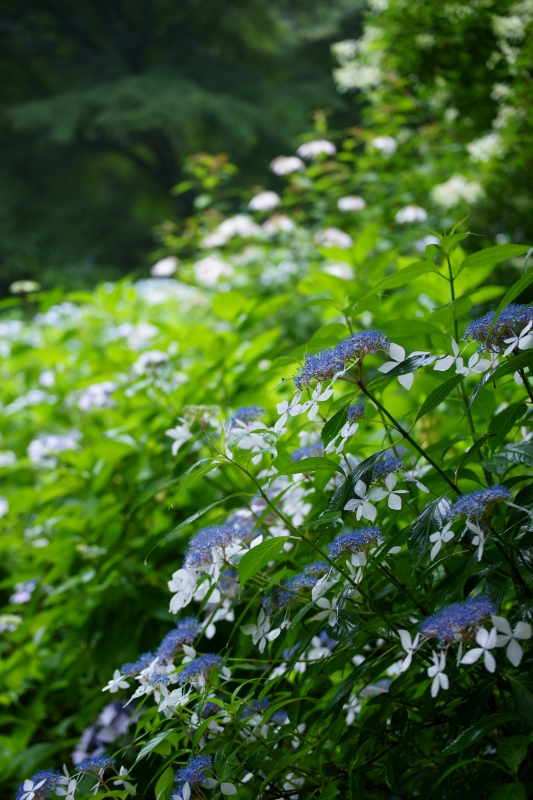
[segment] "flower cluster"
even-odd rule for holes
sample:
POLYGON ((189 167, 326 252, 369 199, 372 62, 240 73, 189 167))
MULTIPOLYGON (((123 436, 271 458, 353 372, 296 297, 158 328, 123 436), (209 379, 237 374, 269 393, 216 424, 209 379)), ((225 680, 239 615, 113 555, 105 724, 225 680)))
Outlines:
POLYGON ((533 308, 522 304, 509 304, 495 320, 495 312, 491 311, 476 320, 472 321, 467 327, 463 338, 466 340, 470 339, 479 343, 480 350, 486 350, 490 352, 508 354, 518 345, 519 349, 527 349, 533 346, 533 337, 530 333, 533 322, 533 308))
POLYGON ((469 641, 482 623, 496 613, 496 606, 489 597, 480 596, 450 605, 439 612, 427 618, 420 626, 420 632, 425 639, 436 637, 442 645, 455 643, 459 641, 469 641))
POLYGON ((497 503, 502 502, 510 501, 512 497, 511 493, 505 486, 499 485, 495 485, 486 489, 482 489, 460 496, 451 507, 447 515, 450 520, 462 518, 479 521, 485 519, 490 513, 492 509, 497 503))
POLYGON ((342 374, 350 364, 363 360, 365 356, 382 351, 387 351, 390 345, 390 340, 381 332, 374 329, 356 333, 342 341, 336 346, 305 356, 304 363, 294 378, 295 385, 299 389, 311 386, 315 382, 321 382, 334 379, 338 374, 342 374))

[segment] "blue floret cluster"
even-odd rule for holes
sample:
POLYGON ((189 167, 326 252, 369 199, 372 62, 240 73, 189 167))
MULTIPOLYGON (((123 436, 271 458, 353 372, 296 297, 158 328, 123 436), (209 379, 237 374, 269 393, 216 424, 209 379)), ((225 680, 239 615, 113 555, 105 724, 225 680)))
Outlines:
POLYGON ((373 471, 373 480, 379 480, 392 473, 395 473, 404 468, 404 464, 402 459, 395 456, 390 455, 385 457, 376 464, 373 471))
POLYGON ((221 666, 222 660, 220 657, 213 654, 206 654, 199 657, 186 665, 179 675, 179 683, 182 685, 188 682, 194 681, 200 674, 206 677, 211 669, 221 666))
POLYGON ((192 617, 187 617, 177 623, 177 627, 165 635, 156 653, 156 655, 161 662, 169 661, 173 659, 180 648, 183 644, 192 645, 195 639, 203 628, 196 618, 192 617))
POLYGON ((228 427, 231 428, 238 424, 245 424, 256 421, 263 418, 266 414, 265 409, 256 405, 248 407, 242 407, 236 410, 232 417, 228 420, 228 427))
POLYGON ((441 611, 429 617, 420 625, 420 631, 425 638, 437 637, 441 644, 450 643, 462 640, 465 635, 469 635, 476 631, 482 622, 496 612, 496 606, 489 597, 480 596, 447 606, 441 611))
POLYGON ((236 525, 225 525, 213 525, 200 530, 190 541, 188 549, 185 556, 184 567, 190 569, 200 568, 212 562, 212 548, 217 547, 224 548, 243 535, 236 525))
POLYGON ((388 350, 390 346, 390 340, 381 332, 377 330, 369 330, 357 333, 344 340, 334 347, 322 350, 316 353, 305 356, 304 364, 294 377, 294 383, 299 390, 312 385, 315 382, 321 382, 333 378, 337 373, 342 371, 351 363, 362 359, 369 354, 388 350))
POLYGON ((298 600, 298 593, 304 590, 309 590, 313 588, 319 579, 329 571, 331 567, 326 562, 316 561, 304 567, 304 571, 284 580, 281 586, 276 587, 266 596, 262 599, 261 604, 266 614, 270 615, 282 609, 287 607, 298 600))
POLYGON ((347 414, 347 418, 350 423, 357 421, 363 417, 365 413, 366 408, 364 404, 357 404, 357 403, 348 407, 346 414, 347 414))
POLYGON ((533 321, 533 308, 522 304, 510 304, 501 313, 491 328, 494 318, 495 312, 491 311, 479 318, 473 321, 467 326, 463 339, 476 341, 480 343, 479 349, 495 353, 505 350, 507 346, 505 339, 519 333, 528 322, 533 321))
POLYGON ((175 774, 175 786, 176 792, 181 798, 184 785, 187 784, 192 787, 197 786, 206 780, 206 776, 205 771, 211 767, 212 761, 212 757, 200 755, 191 757, 188 764, 178 769, 175 774))
POLYGON ((115 764, 115 759, 105 756, 100 756, 93 758, 88 758, 79 763, 77 768, 79 772, 92 773, 96 773, 112 766, 115 764))
POLYGON ((462 495, 457 499, 448 512, 447 518, 453 520, 461 518, 465 518, 471 520, 481 520, 487 517, 495 504, 512 499, 512 493, 505 487, 501 485, 496 485, 485 489, 477 490, 471 493, 462 495))
MULTIPOLYGON (((46 797, 46 794, 57 787, 62 776, 61 773, 51 769, 45 769, 37 772, 32 776, 31 780, 33 784, 35 794, 33 796, 35 800, 40 800, 46 797)), ((19 800, 28 793, 24 786, 24 782, 18 786, 14 800, 19 800)))
POLYGON ((328 545, 329 554, 332 559, 336 559, 346 555, 360 552, 366 549, 372 543, 378 543, 380 536, 380 529, 377 525, 373 527, 366 527, 351 531, 347 531, 336 536, 332 542, 328 545))

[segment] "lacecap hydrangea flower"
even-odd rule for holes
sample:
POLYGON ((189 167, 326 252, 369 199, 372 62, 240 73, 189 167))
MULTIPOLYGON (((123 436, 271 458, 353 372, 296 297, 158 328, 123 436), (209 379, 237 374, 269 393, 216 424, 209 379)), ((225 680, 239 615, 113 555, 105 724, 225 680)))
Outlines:
POLYGON ((490 618, 497 610, 495 605, 489 597, 479 596, 449 606, 429 617, 420 625, 420 632, 426 639, 437 637, 441 644, 451 644, 471 637, 477 630, 482 622, 490 618))
POLYGON ((479 521, 487 517, 497 503, 511 500, 511 492, 505 487, 500 485, 496 485, 485 489, 481 489, 461 496, 457 499, 448 512, 447 518, 451 520, 462 518, 479 521))
POLYGON ((367 355, 381 351, 387 351, 390 345, 390 340, 381 332, 377 330, 368 330, 361 332, 355 333, 332 348, 325 349, 305 356, 304 364, 294 377, 294 382, 297 388, 301 389, 310 386, 316 381, 321 382, 325 380, 332 379, 338 374, 346 370, 348 365, 357 361, 362 361, 367 355))
POLYGON ((470 323, 466 328, 463 339, 477 341, 481 350, 497 353, 506 351, 513 343, 518 345, 519 349, 527 349, 533 345, 533 336, 528 336, 529 329, 526 333, 527 340, 519 335, 528 324, 533 322, 533 308, 522 304, 511 304, 505 308, 494 322, 495 311, 491 311, 470 323))

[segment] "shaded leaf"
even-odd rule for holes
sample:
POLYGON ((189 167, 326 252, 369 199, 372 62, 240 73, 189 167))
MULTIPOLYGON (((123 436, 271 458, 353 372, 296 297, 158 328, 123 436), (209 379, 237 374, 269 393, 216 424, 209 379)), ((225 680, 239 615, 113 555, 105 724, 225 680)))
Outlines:
POLYGON ((263 542, 249 550, 241 559, 238 566, 241 585, 243 585, 261 569, 278 556, 282 552, 284 544, 288 539, 288 537, 277 537, 263 542))
POLYGON ((159 732, 153 736, 150 740, 143 745, 135 761, 136 764, 148 755, 171 734, 175 732, 176 728, 171 728, 159 732))
POLYGON ((461 264, 460 269, 488 267, 519 256, 527 253, 529 249, 528 245, 503 244, 491 247, 485 249, 467 256, 461 264))
POLYGON ((412 525, 409 534, 408 545, 409 549, 417 565, 430 547, 429 536, 436 531, 442 528, 446 521, 446 515, 452 505, 446 496, 442 496, 429 503, 412 525))
POLYGON ((431 392, 422 405, 416 416, 415 422, 441 404, 444 400, 463 379, 463 375, 456 375, 446 381, 431 392))
POLYGON ((302 459, 289 465, 278 472, 277 477, 283 475, 305 473, 323 470, 337 471, 344 475, 346 474, 341 467, 333 461, 324 457, 311 457, 302 459))
POLYGON ((457 737, 454 742, 449 745, 442 751, 441 755, 446 756, 458 753, 470 746, 486 735, 493 732, 496 728, 518 719, 515 714, 505 713, 498 713, 482 719, 471 726, 457 737))
POLYGON ((515 403, 510 405, 494 417, 491 421, 489 427, 489 434, 491 438, 489 442, 492 452, 497 449, 504 440, 507 435, 512 429, 518 420, 522 418, 528 409, 526 403, 515 403))
MULTIPOLYGON (((324 514, 336 511, 342 512, 347 502, 354 497, 354 488, 357 481, 361 480, 368 486, 371 482, 373 471, 375 464, 382 454, 382 450, 361 462, 349 475, 343 483, 338 487, 329 501, 324 514)), ((323 514, 318 519, 322 519, 323 514)))

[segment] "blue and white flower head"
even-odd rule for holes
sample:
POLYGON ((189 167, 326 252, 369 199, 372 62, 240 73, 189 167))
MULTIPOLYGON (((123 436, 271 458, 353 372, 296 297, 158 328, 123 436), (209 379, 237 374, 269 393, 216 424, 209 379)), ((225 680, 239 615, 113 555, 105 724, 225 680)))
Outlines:
POLYGON ((483 521, 489 517, 495 505, 501 502, 507 502, 511 500, 512 496, 511 492, 504 486, 500 485, 496 485, 483 489, 477 490, 467 494, 461 495, 450 508, 447 514, 448 519, 453 521, 457 519, 464 518, 468 520, 483 521))
POLYGON ((347 531, 337 535, 329 545, 328 550, 330 558, 335 560, 342 557, 350 557, 354 566, 363 566, 366 564, 368 551, 380 543, 381 533, 379 526, 374 527, 366 527, 351 531, 347 531))
POLYGON ((191 791, 198 787, 210 786, 212 784, 207 777, 206 771, 210 769, 212 762, 211 756, 192 756, 187 765, 178 769, 175 774, 175 792, 172 797, 172 800, 190 800, 191 795, 191 791))
POLYGON ((491 618, 496 610, 494 603, 487 596, 477 596, 448 606, 425 620, 420 626, 420 632, 424 639, 438 637, 441 647, 463 641, 470 641, 479 628, 482 622, 491 618))
POLYGON ((326 453, 331 453, 334 449, 337 454, 342 452, 347 441, 351 436, 355 434, 359 426, 359 422, 364 416, 366 409, 365 405, 360 403, 355 403, 346 409, 346 415, 347 421, 341 429, 338 435, 333 438, 329 443, 326 449, 326 453), (337 443, 340 438, 340 444, 337 443))
POLYGON ((533 308, 522 304, 512 304, 507 306, 494 322, 495 311, 491 311, 471 323, 467 326, 463 339, 478 341, 480 350, 486 350, 492 353, 500 353, 509 355, 515 348, 523 350, 533 347, 533 336, 531 332, 531 324, 533 320, 533 308))
POLYGON ((31 778, 26 780, 18 786, 15 796, 16 800, 43 800, 47 797, 47 793, 55 789, 60 783, 62 777, 60 772, 50 769, 37 771, 31 778))
POLYGON ((178 681, 180 685, 190 683, 197 688, 201 689, 205 687, 211 670, 216 668, 220 669, 222 666, 222 658, 213 654, 205 654, 188 663, 179 674, 178 681))

